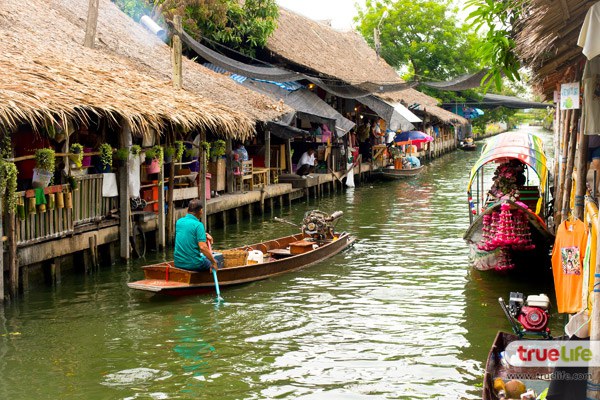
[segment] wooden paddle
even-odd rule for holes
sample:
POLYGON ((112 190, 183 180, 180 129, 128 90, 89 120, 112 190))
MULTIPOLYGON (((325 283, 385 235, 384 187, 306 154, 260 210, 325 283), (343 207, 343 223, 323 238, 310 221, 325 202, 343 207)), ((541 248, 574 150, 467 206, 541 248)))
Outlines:
MULTIPOLYGON (((221 297, 219 284, 218 281, 216 269, 212 269, 212 272, 215 284, 215 288, 217 296, 216 301, 220 302, 225 300, 221 297)), ((210 241, 207 240, 206 242, 208 246, 210 252, 212 253, 212 247, 210 241)))

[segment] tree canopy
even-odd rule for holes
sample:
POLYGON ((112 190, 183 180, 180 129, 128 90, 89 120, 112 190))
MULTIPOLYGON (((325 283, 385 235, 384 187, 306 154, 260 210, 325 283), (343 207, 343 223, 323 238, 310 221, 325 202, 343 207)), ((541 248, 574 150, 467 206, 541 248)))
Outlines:
POLYGON ((279 13, 275 0, 246 0, 242 2, 238 0, 113 0, 121 9, 137 21, 144 14, 152 12, 155 19, 167 19, 172 20, 175 15, 182 16, 184 30, 196 38, 204 37, 253 57, 256 48, 264 47, 268 38, 275 30, 279 13))
POLYGON ((419 80, 443 80, 478 70, 480 67, 476 52, 479 41, 478 37, 466 27, 459 23, 456 17, 456 10, 451 8, 450 1, 446 0, 441 1, 423 0, 375 1, 367 0, 364 8, 359 10, 356 20, 358 30, 374 48, 374 29, 378 27, 380 31, 381 55, 391 66, 406 73, 408 79, 414 77, 419 80))

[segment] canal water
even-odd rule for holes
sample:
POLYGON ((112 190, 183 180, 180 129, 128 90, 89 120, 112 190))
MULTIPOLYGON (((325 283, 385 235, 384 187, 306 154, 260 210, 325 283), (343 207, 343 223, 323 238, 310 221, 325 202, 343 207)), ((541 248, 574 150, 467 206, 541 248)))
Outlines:
POLYGON ((244 223, 213 231, 218 249, 291 234, 295 228, 271 220, 275 215, 299 222, 305 211, 315 208, 328 211, 342 210, 345 216, 338 227, 359 237, 352 249, 302 271, 223 291, 224 303, 216 306, 213 295, 172 298, 155 297, 128 289, 125 283, 141 278, 140 265, 169 258, 170 254, 150 254, 146 260, 102 268, 96 275, 65 276, 59 289, 32 288, 18 304, 9 305, 0 314, 0 399, 356 399, 379 398, 426 399, 479 399, 486 355, 497 331, 510 329, 496 301, 515 289, 529 294, 552 291, 543 280, 531 279, 525 282, 470 270, 462 235, 468 224, 465 186, 477 153, 455 152, 430 163, 419 177, 407 181, 371 183, 310 204, 294 203, 291 209, 279 210, 244 223))

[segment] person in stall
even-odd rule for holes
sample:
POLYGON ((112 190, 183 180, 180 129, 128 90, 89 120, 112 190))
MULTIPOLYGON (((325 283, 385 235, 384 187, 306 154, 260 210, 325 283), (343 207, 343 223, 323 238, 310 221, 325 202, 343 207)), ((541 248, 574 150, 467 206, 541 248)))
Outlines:
POLYGON ((239 160, 242 161, 248 161, 249 159, 249 155, 242 142, 238 143, 237 143, 233 151, 235 153, 239 155, 239 160))
POLYGON ((298 163, 298 168, 297 166, 296 174, 300 176, 305 179, 308 177, 312 177, 309 174, 315 171, 316 160, 315 156, 315 152, 314 148, 310 147, 307 151, 303 153, 298 163))
POLYGON ((193 271, 200 271, 217 270, 218 266, 209 247, 213 242, 212 236, 206 232, 203 224, 200 220, 203 208, 200 199, 192 199, 188 205, 188 211, 187 215, 177 220, 176 224, 175 235, 174 263, 177 268, 193 271))

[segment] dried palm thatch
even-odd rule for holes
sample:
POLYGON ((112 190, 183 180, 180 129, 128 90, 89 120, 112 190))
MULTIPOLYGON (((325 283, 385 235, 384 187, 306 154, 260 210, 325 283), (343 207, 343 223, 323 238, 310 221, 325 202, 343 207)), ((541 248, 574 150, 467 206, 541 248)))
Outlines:
MULTIPOLYGON (((96 48, 104 53, 127 57, 140 70, 161 81, 171 81, 170 49, 165 43, 122 12, 109 0, 100 0, 96 48)), ((278 119, 282 115, 292 111, 288 106, 283 106, 267 97, 249 90, 227 77, 216 73, 191 60, 183 58, 183 88, 226 106, 245 113, 255 120, 264 122, 278 119)), ((48 0, 51 11, 67 28, 62 30, 61 35, 64 39, 82 43, 84 39, 88 0, 48 0)), ((58 24, 44 16, 31 24, 36 27, 40 25, 49 30, 56 30, 58 24)))
POLYGON ((294 13, 284 8, 280 8, 278 27, 267 43, 267 49, 285 60, 321 74, 338 79, 353 85, 403 83, 402 79, 398 75, 383 59, 377 57, 375 52, 356 31, 342 32, 294 13))
POLYGON ((376 95, 383 99, 392 102, 400 102, 408 106, 415 104, 419 105, 418 109, 445 124, 460 125, 468 124, 468 120, 458 115, 437 106, 438 101, 434 98, 418 91, 414 89, 406 89, 406 90, 383 93, 376 95))
POLYGON ((565 77, 570 66, 574 65, 583 59, 581 49, 577 45, 577 39, 587 11, 597 0, 553 0, 549 1, 539 0, 530 0, 527 5, 523 16, 516 26, 517 33, 516 35, 517 51, 524 64, 532 69, 533 74, 532 81, 538 92, 547 98, 551 96, 556 87, 565 77))

